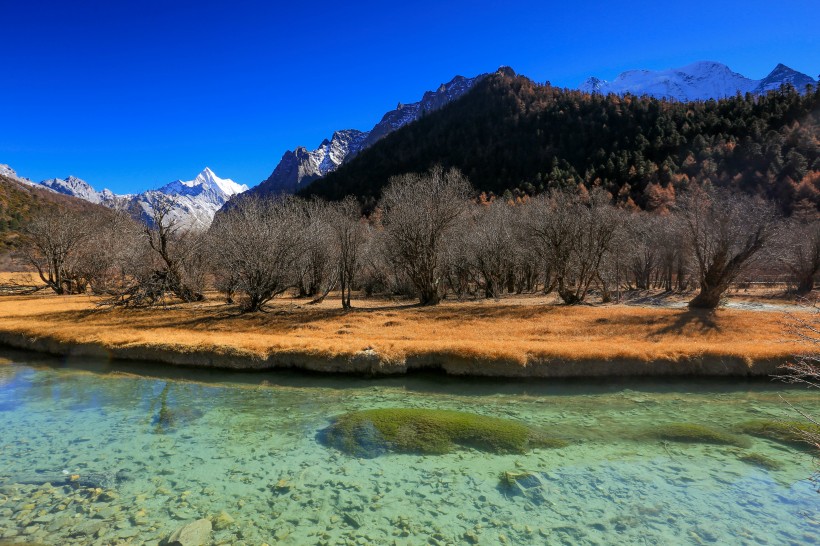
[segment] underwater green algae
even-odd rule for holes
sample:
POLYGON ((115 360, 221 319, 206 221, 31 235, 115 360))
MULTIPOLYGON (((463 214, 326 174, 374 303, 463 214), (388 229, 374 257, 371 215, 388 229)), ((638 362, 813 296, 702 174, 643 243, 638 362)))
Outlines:
POLYGON ((674 423, 656 426, 648 434, 662 440, 685 443, 698 443, 722 445, 732 445, 742 447, 749 445, 749 443, 746 439, 724 431, 703 425, 690 423, 674 423))
POLYGON ((739 457, 741 461, 742 461, 753 466, 757 466, 769 470, 778 470, 782 468, 783 464, 776 460, 762 454, 755 452, 749 452, 751 453, 744 454, 739 457))
POLYGON ((807 450, 812 448, 805 438, 805 434, 820 435, 820 426, 808 422, 796 421, 763 420, 761 419, 748 421, 738 426, 738 431, 752 436, 762 437, 795 447, 802 448, 807 450))
POLYGON ((448 410, 394 408, 357 411, 341 415, 324 431, 322 438, 324 442, 342 451, 356 456, 371 457, 390 451, 405 453, 444 454, 459 448, 472 448, 493 453, 523 453, 535 448, 555 448, 567 445, 563 440, 549 437, 541 431, 512 420, 448 410))

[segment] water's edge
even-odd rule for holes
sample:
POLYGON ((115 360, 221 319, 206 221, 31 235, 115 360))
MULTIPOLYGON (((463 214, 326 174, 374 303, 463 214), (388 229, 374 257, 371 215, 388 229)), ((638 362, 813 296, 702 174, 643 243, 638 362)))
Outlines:
POLYGON ((297 369, 322 373, 368 375, 394 375, 420 370, 440 371, 449 375, 512 378, 556 378, 697 376, 708 377, 762 377, 774 375, 787 359, 779 358, 754 360, 738 357, 708 355, 646 361, 635 359, 587 360, 570 360, 558 358, 531 358, 526 364, 506 359, 474 359, 433 351, 409 356, 401 360, 386 360, 373 350, 365 350, 352 355, 331 357, 298 351, 282 351, 262 357, 226 347, 224 351, 192 350, 143 345, 123 347, 108 346, 101 343, 70 343, 47 336, 33 336, 18 332, 0 331, 0 346, 62 356, 102 358, 146 362, 158 362, 184 367, 246 370, 297 369))

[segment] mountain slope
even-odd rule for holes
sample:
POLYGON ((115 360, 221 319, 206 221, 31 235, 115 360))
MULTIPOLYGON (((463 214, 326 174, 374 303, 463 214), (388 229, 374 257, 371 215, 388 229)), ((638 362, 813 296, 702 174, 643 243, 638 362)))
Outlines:
POLYGON ((9 250, 17 245, 20 237, 22 227, 34 211, 42 207, 66 207, 85 211, 90 214, 109 210, 100 206, 79 198, 55 192, 19 177, 8 166, 0 165, 0 252, 9 250))
POLYGON ((386 113, 382 118, 371 130, 366 132, 350 129, 335 132, 330 140, 324 140, 317 149, 310 151, 303 147, 299 147, 284 154, 272 173, 267 179, 251 190, 252 194, 266 195, 284 193, 293 193, 335 170, 345 162, 371 146, 392 132, 428 114, 461 97, 487 75, 480 75, 473 78, 457 76, 445 84, 441 84, 437 90, 425 92, 420 101, 408 104, 398 104, 397 108, 386 113))
POLYGON ((632 70, 622 73, 611 82, 591 77, 578 88, 583 91, 605 94, 609 93, 642 95, 686 101, 716 99, 734 96, 738 93, 764 93, 771 90, 777 90, 784 84, 789 83, 802 92, 806 85, 817 83, 811 78, 779 63, 765 79, 753 80, 732 71, 725 65, 716 62, 702 61, 679 68, 659 71, 643 70, 632 70))
POLYGON ((788 211, 805 199, 814 206, 820 204, 820 138, 820 91, 802 95, 794 91, 777 92, 760 99, 753 95, 706 102, 685 103, 655 99, 595 94, 556 88, 498 72, 482 81, 459 100, 393 133, 300 193, 334 199, 356 194, 372 207, 391 175, 424 171, 436 164, 461 169, 479 190, 501 194, 507 191, 531 194, 553 188, 600 184, 625 204, 654 208, 659 200, 670 199, 694 180, 734 186, 741 190, 778 199, 788 211))

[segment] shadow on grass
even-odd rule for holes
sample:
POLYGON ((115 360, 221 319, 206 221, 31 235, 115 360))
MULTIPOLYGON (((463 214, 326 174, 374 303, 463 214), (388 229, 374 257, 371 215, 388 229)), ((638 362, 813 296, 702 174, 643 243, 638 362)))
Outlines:
POLYGON ((722 330, 717 322, 716 313, 714 310, 691 309, 687 308, 675 317, 674 321, 651 333, 651 336, 678 335, 686 333, 696 333, 719 332, 722 330))

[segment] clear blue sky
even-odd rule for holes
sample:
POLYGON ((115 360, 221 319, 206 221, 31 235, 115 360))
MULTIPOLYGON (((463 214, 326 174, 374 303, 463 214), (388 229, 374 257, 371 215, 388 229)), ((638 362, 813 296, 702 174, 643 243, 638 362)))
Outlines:
POLYGON ((626 68, 668 69, 698 60, 716 60, 751 78, 762 78, 780 61, 815 78, 820 70, 820 10, 816 1, 668 2, 465 2, 303 2, 195 1, 40 1, 0 0, 0 79, 0 162, 35 180, 72 174, 120 193, 139 191, 179 178, 192 179, 206 164, 220 175, 252 186, 267 177, 285 150, 301 145, 314 148, 336 128, 368 129, 398 102, 410 102, 458 74, 470 76, 507 65, 534 79, 572 88, 591 75, 610 79, 626 68))

